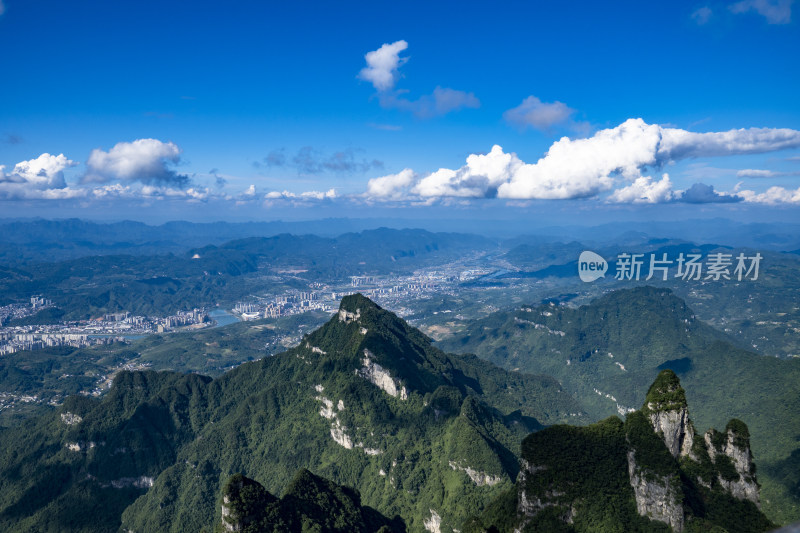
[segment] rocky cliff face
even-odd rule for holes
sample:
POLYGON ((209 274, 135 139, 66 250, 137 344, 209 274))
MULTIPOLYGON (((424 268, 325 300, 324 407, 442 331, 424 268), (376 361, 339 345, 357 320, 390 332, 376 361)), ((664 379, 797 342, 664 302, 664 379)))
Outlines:
POLYGON ((690 419, 684 392, 676 375, 670 371, 663 371, 648 391, 646 403, 642 410, 648 417, 655 432, 660 437, 673 457, 677 459, 686 458, 696 463, 702 462, 697 452, 705 452, 716 469, 711 481, 707 479, 697 479, 704 487, 709 488, 715 483, 736 499, 750 501, 760 508, 759 489, 749 444, 749 433, 746 425, 738 420, 731 420, 723 434, 711 428, 699 442, 699 446, 694 446, 697 435, 690 419))
POLYGON ((402 400, 408 400, 408 390, 397 380, 390 375, 389 372, 374 361, 374 356, 368 349, 364 349, 363 367, 359 370, 356 370, 356 374, 368 380, 383 390, 388 394, 394 397, 398 397, 402 400))
POLYGON ((503 477, 498 475, 494 475, 465 466, 457 462, 449 461, 450 468, 456 471, 464 471, 472 481, 478 486, 493 486, 503 481, 503 477))
POLYGON ((749 443, 749 436, 746 426, 738 420, 732 420, 727 427, 725 433, 719 433, 712 429, 704 435, 704 443, 707 449, 709 457, 714 464, 719 466, 720 472, 716 479, 720 486, 735 498, 750 501, 760 508, 759 487, 757 481, 749 443), (732 470, 727 465, 733 466, 732 470))
POLYGON ((683 531, 685 518, 682 503, 683 497, 679 487, 676 487, 669 476, 661 476, 648 472, 635 462, 635 451, 628 451, 627 456, 630 482, 633 489, 638 513, 642 516, 665 523, 671 526, 674 531, 679 532, 683 531))
POLYGON ((676 375, 671 370, 660 373, 648 392, 644 406, 642 410, 648 417, 655 432, 661 437, 670 453, 675 459, 691 455, 694 442, 695 430, 689 416, 685 394, 676 375))
POLYGON ((231 498, 226 494, 223 498, 223 502, 221 508, 222 529, 226 532, 234 532, 242 530, 242 525, 237 516, 231 516, 233 515, 231 507, 231 498))
MULTIPOLYGON (((693 455, 695 431, 689 415, 685 394, 676 375, 670 371, 665 371, 659 375, 649 390, 642 411, 654 433, 663 443, 672 458, 676 460, 693 455)), ((678 466, 676 461, 669 468, 669 461, 661 461, 658 473, 650 470, 645 466, 636 463, 634 449, 627 453, 630 483, 633 489, 638 513, 671 526, 675 532, 684 531, 685 515, 682 504, 683 496, 680 485, 675 482, 678 466)), ((629 432, 628 443, 632 445, 629 432)))
POLYGON ((647 407, 650 412, 649 418, 654 430, 661 436, 667 448, 673 457, 677 458, 690 455, 694 440, 694 435, 695 431, 688 414, 688 410, 686 407, 667 411, 659 410, 654 406, 649 403, 647 407))
MULTIPOLYGON (((684 392, 676 375, 670 371, 663 371, 648 391, 646 403, 642 410, 648 417, 655 432, 663 441, 672 456, 677 459, 685 458, 698 464, 702 461, 698 454, 706 453, 718 472, 713 473, 712 480, 698 478, 697 481, 707 488, 711 488, 715 483, 736 499, 750 501, 760 508, 759 489, 755 476, 755 470, 749 444, 749 434, 745 423, 731 419, 724 434, 711 429, 699 440, 690 419, 684 392), (696 438, 700 442, 695 446, 696 438)), ((637 496, 637 506, 646 504, 637 496)))
POLYGON ((731 460, 736 470, 740 477, 739 481, 733 481, 719 480, 723 487, 735 497, 739 499, 746 499, 751 501, 760 507, 759 494, 759 488, 754 473, 755 469, 752 460, 752 455, 749 446, 739 446, 735 443, 736 437, 730 429, 727 433, 728 438, 723 451, 731 460))

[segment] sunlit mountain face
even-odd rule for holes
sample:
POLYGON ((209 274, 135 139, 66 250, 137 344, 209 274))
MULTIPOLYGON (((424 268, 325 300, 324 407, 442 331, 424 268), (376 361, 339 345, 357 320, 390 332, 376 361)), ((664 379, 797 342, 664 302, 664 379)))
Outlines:
POLYGON ((0 95, 0 523, 2 531, 484 532, 489 531, 766 531, 800 521, 800 407, 796 387, 800 365, 800 78, 793 66, 800 40, 793 0, 730 0, 692 5, 513 4, 287 5, 156 2, 119 3, 0 0, 0 65, 6 74, 0 95))

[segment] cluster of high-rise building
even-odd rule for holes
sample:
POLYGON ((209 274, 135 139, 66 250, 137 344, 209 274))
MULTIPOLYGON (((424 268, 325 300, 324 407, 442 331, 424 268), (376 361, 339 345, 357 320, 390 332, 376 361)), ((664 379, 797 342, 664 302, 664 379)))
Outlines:
POLYGON ((52 306, 53 302, 50 300, 40 296, 31 297, 31 306, 34 311, 37 311, 43 308, 52 306))
MULTIPOLYGON (((51 324, 0 327, 0 356, 27 350, 33 350, 61 346, 82 347, 121 341, 125 341, 126 337, 150 334, 156 332, 165 332, 176 328, 201 324, 208 321, 208 315, 204 309, 193 309, 165 317, 133 316, 128 312, 109 313, 95 319, 51 324)), ((41 297, 33 297, 30 305, 16 304, 0 308, 7 311, 11 307, 13 318, 31 316, 31 309, 52 306, 52 302, 41 297), (19 311, 21 305, 24 309, 19 311)))
POLYGON ((376 278, 369 276, 351 276, 351 287, 358 287, 370 284, 374 284, 376 282, 376 278))
POLYGON ((438 291, 445 284, 459 281, 461 273, 442 273, 436 272, 403 277, 351 276, 348 285, 334 286, 317 282, 310 285, 311 291, 293 291, 267 298, 263 298, 257 302, 244 302, 236 304, 232 311, 243 320, 253 320, 261 318, 274 318, 302 313, 311 310, 318 310, 328 312, 338 308, 338 302, 345 296, 359 292, 373 299, 402 298, 438 291))
POLYGON ((63 334, 41 333, 28 333, 16 334, 5 332, 0 333, 0 355, 7 355, 21 351, 43 349, 43 348, 63 346, 80 347, 102 344, 109 344, 113 342, 124 341, 122 337, 91 337, 85 334, 63 334))
POLYGON ((194 309, 188 312, 181 311, 174 315, 169 316, 162 319, 155 319, 158 321, 162 321, 166 328, 173 328, 192 325, 201 323, 207 321, 207 313, 202 309, 194 309))
MULTIPOLYGON (((316 282, 309 285, 309 290, 293 290, 254 302, 240 302, 233 307, 234 314, 243 320, 289 316, 313 310, 330 312, 337 308, 340 300, 346 295, 359 292, 385 305, 396 305, 407 299, 452 288, 456 284, 485 274, 484 270, 476 269, 441 268, 406 276, 351 276, 348 281, 338 285, 316 282)), ((84 346, 109 342, 127 337, 167 331, 177 328, 201 324, 209 321, 206 309, 194 309, 165 317, 134 316, 127 312, 108 313, 99 318, 91 320, 50 325, 23 326, 0 328, 0 355, 26 350, 38 349, 54 346, 84 346)), ((0 307, 0 326, 14 319, 30 316, 45 308, 53 306, 53 302, 43 296, 33 296, 28 304, 14 304, 0 307)))
POLYGON ((28 317, 37 313, 43 309, 53 306, 53 301, 40 296, 35 296, 30 298, 30 304, 20 303, 16 303, 3 306, 0 306, 0 326, 14 320, 28 317))
POLYGON ((268 300, 263 300, 257 303, 237 303, 233 310, 242 320, 253 320, 263 318, 275 318, 302 313, 310 310, 331 311, 332 307, 329 302, 324 301, 323 294, 319 291, 299 291, 276 296, 268 300))

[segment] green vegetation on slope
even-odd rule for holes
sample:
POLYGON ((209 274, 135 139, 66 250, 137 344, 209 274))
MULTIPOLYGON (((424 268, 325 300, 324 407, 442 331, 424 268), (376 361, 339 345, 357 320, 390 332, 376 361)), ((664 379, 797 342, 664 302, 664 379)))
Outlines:
POLYGON ((127 344, 118 343, 83 348, 61 347, 32 351, 24 351, 0 357, 0 394, 4 393, 15 396, 14 404, 10 406, 11 398, 0 397, 8 407, 0 411, 0 427, 14 425, 22 417, 41 409, 41 404, 60 403, 67 395, 91 392, 126 365, 144 365, 155 370, 172 370, 182 372, 198 372, 214 377, 243 362, 259 359, 286 350, 283 342, 289 338, 299 339, 302 334, 323 324, 329 317, 327 313, 313 311, 299 315, 231 324, 223 327, 151 335, 127 344), (37 401, 27 403, 18 399, 22 396, 36 396, 37 401))
POLYGON ((192 531, 210 528, 220 517, 216 503, 225 481, 235 472, 260 481, 271 494, 282 493, 302 467, 335 482, 357 488, 364 503, 387 516, 402 515, 411 531, 419 531, 434 509, 442 517, 442 531, 449 531, 510 486, 517 473, 519 444, 524 436, 546 424, 582 419, 579 405, 551 378, 504 371, 475 357, 446 354, 431 345, 429 338, 360 295, 343 300, 341 311, 351 313, 346 321, 335 315, 325 326, 305 337, 299 346, 279 355, 244 364, 214 380, 202 376, 147 372, 120 372, 108 394, 99 399, 71 398, 60 408, 27 422, 24 428, 10 428, 0 432, 2 499, 0 506, 0 528, 11 532, 42 528, 53 520, 53 513, 80 508, 80 493, 87 487, 97 491, 98 506, 109 505, 101 519, 75 511, 75 530, 192 531), (397 391, 403 386, 409 392, 404 400, 397 391), (27 494, 46 494, 29 500, 27 494), (372 366, 364 360, 369 350, 372 366), (397 387, 390 395, 389 381, 397 387), (36 471, 36 476, 18 475, 36 471))
POLYGON ((643 410, 646 415, 651 411, 665 411, 682 409, 687 407, 687 403, 684 389, 680 385, 679 377, 671 369, 665 369, 659 373, 656 379, 650 387, 645 398, 645 406, 643 410))
MULTIPOLYGON (((677 460, 670 453, 661 436, 656 433, 644 411, 653 399, 651 395, 643 409, 629 414, 624 422, 615 416, 585 427, 556 425, 530 435, 522 442, 521 459, 525 470, 515 489, 498 496, 481 515, 472 518, 465 525, 464 532, 511 532, 520 527, 527 532, 667 532, 673 530, 665 522, 640 515, 637 509, 637 495, 632 485, 629 460, 633 459, 634 471, 653 487, 648 495, 640 494, 639 499, 656 498, 655 507, 662 509, 672 507, 679 516, 685 516, 685 532, 711 531, 734 533, 749 533, 772 530, 774 526, 751 501, 733 498, 717 480, 719 476, 725 478, 725 467, 733 468, 727 455, 716 454, 716 463, 706 462, 710 475, 705 485, 698 482, 696 462, 688 457, 677 460), (665 494, 659 487, 670 487, 665 494), (672 497, 670 502, 657 500, 672 497)), ((673 371, 665 370, 658 375, 650 390, 654 394, 665 391, 684 394, 679 382, 673 371)), ((741 433, 743 446, 749 445, 744 436, 748 428, 740 420, 732 420, 728 427, 741 433)), ((700 459, 709 456, 702 439, 696 439, 694 451, 700 459)), ((661 410, 672 410, 674 406, 666 405, 661 410)))
POLYGON ((399 517, 390 520, 371 508, 361 505, 360 494, 354 489, 342 486, 314 475, 302 468, 292 481, 281 499, 275 498, 259 483, 237 473, 227 481, 223 490, 222 508, 226 511, 214 531, 221 533, 226 530, 224 525, 242 533, 297 533, 308 532, 331 533, 399 533, 405 531, 405 525, 399 517))
POLYGON ((693 409, 693 419, 699 432, 712 426, 723 427, 730 418, 748 420, 754 458, 759 465, 763 511, 777 523, 789 523, 800 519, 800 475, 797 470, 800 428, 800 397, 795 390, 800 378, 800 360, 782 360, 758 355, 732 346, 724 334, 699 321, 683 301, 666 289, 640 287, 612 292, 587 305, 576 308, 552 305, 524 307, 515 311, 499 312, 472 323, 466 333, 437 343, 444 350, 474 353, 502 367, 553 376, 584 405, 592 418, 599 419, 633 407, 647 394, 651 383, 661 369, 669 368, 675 371, 688 391, 686 396, 693 409))

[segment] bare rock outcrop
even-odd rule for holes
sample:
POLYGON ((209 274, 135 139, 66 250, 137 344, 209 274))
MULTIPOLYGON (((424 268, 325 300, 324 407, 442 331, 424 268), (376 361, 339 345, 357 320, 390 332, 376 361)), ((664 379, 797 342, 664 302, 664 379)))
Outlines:
POLYGON ((670 477, 657 475, 643 471, 635 461, 635 451, 629 451, 627 455, 630 480, 633 488, 637 507, 637 512, 641 515, 668 524, 676 532, 683 532, 685 519, 680 487, 675 485, 670 477))

